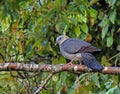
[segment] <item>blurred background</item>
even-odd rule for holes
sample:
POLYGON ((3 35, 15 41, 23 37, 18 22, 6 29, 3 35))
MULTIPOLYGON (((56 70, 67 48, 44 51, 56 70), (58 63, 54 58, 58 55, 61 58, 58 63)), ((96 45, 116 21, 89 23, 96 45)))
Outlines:
MULTIPOLYGON (((85 41, 89 42, 93 45, 101 50, 100 54, 96 54, 96 57, 100 64, 104 66, 120 66, 120 0, 0 0, 0 63, 12 62, 16 62, 34 64, 66 64, 66 59, 60 54, 58 46, 55 46, 55 41, 56 37, 62 34, 66 34, 70 37, 78 38, 85 41)), ((75 81, 76 77, 74 73, 62 72, 54 75, 51 80, 47 83, 46 88, 42 90, 41 94, 101 94, 119 94, 120 90, 120 77, 117 75, 111 75, 96 73, 85 73, 79 75, 79 83, 76 84, 75 81)), ((0 90, 1 94, 32 94, 36 89, 41 81, 45 79, 49 73, 40 73, 32 77, 30 76, 36 73, 20 72, 15 72, 11 71, 9 72, 0 72, 0 90)))

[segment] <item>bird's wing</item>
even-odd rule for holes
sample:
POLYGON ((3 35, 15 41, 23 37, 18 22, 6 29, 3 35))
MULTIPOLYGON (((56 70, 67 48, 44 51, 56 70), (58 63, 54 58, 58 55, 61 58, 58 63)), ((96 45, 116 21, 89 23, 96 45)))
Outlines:
POLYGON ((91 44, 81 40, 73 38, 70 38, 65 41, 60 45, 62 49, 68 53, 72 54, 79 53, 77 52, 82 53, 85 52, 83 53, 90 52, 100 51, 100 50, 91 45, 91 44))
POLYGON ((95 47, 91 45, 89 46, 87 46, 81 47, 80 51, 87 53, 88 52, 93 52, 100 51, 102 50, 98 49, 95 47))

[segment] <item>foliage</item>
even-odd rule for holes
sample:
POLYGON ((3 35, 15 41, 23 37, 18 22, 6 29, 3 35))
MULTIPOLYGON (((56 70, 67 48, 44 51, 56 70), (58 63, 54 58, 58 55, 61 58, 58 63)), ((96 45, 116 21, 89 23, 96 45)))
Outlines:
MULTIPOLYGON (((110 61, 106 61, 120 51, 120 12, 119 14, 120 8, 120 0, 106 0, 106 6, 100 5, 100 1, 99 3, 98 0, 42 0, 2 0, 0 3, 0 63, 10 62, 33 63, 48 63, 53 64, 66 63, 66 61, 59 53, 58 47, 54 45, 56 37, 61 34, 65 34, 71 37, 75 37, 85 41, 90 42, 96 47, 101 49, 102 51, 100 54, 96 55, 99 62, 100 62, 105 66, 118 66, 120 61, 119 56, 110 61)), ((64 72, 54 75, 50 81, 46 85, 47 90, 43 89, 41 94, 53 94, 51 93, 60 94, 79 94, 83 93, 84 94, 88 93, 90 94, 94 93, 105 94, 119 94, 120 89, 120 82, 119 84, 120 77, 116 76, 99 74, 88 73, 79 75, 79 80, 80 84, 76 84, 75 79, 76 78, 75 74, 64 72)), ((38 84, 48 76, 48 73, 42 73, 39 75, 29 79, 23 79, 15 78, 11 77, 9 73, 4 72, 0 74, 1 75, 0 79, 1 89, 0 88, 1 93, 13 93, 17 92, 19 93, 32 92, 36 90, 38 84), (4 82, 7 80, 8 83, 4 84, 4 82)), ((16 76, 21 74, 25 76, 30 74, 25 72, 21 73, 16 72, 12 73, 16 76)))

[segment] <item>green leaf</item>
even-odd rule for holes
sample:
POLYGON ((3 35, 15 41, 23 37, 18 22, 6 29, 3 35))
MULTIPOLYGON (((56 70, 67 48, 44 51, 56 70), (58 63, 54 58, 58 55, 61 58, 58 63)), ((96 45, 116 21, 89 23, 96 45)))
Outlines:
POLYGON ((68 33, 68 25, 66 25, 63 31, 64 36, 66 33, 67 31, 68 33))
POLYGON ((68 94, 76 94, 76 89, 77 88, 73 87, 69 89, 67 93, 68 94))
POLYGON ((107 33, 109 28, 109 24, 107 24, 107 26, 102 29, 102 39, 104 39, 107 33))
POLYGON ((110 47, 113 43, 113 38, 112 34, 108 37, 107 38, 107 47, 110 47))
POLYGON ((80 25, 80 26, 83 32, 87 34, 88 32, 88 28, 87 24, 84 24, 80 25))
POLYGON ((120 92, 120 88, 118 87, 114 90, 114 94, 119 94, 120 92))
POLYGON ((79 77, 79 79, 80 83, 85 80, 85 76, 87 76, 89 74, 87 73, 83 74, 82 73, 79 77))
MULTIPOLYGON (((92 17, 96 18, 98 14, 98 13, 95 9, 91 8, 88 10, 88 11, 91 17, 92 17)), ((92 1, 93 1, 94 0, 92 0, 92 1)))
POLYGON ((57 84, 56 86, 57 94, 59 94, 62 88, 62 87, 65 83, 68 75, 67 76, 67 72, 62 72, 60 75, 60 79, 57 84))
POLYGON ((114 92, 117 87, 117 86, 114 87, 109 89, 105 94, 114 94, 114 92))
POLYGON ((108 81, 104 83, 106 89, 109 89, 112 85, 113 81, 114 80, 110 79, 108 81))
POLYGON ((56 0, 56 4, 55 4, 58 9, 61 4, 60 0, 56 0))
POLYGON ((62 64, 66 64, 66 59, 62 56, 61 55, 58 63, 62 64))
POLYGON ((117 19, 116 22, 119 26, 120 24, 120 18, 119 17, 115 18, 117 19))
POLYGON ((116 9, 113 10, 115 11, 111 11, 109 18, 113 25, 115 22, 116 16, 117 12, 116 14, 116 9))
POLYGON ((74 31, 77 37, 81 34, 81 32, 79 26, 77 25, 74 29, 74 31))
POLYGON ((106 0, 109 4, 113 6, 116 2, 116 0, 106 0))
POLYGON ((5 20, 1 20, 0 25, 2 33, 3 32, 5 32, 10 26, 10 24, 11 20, 10 15, 8 15, 5 20))
POLYGON ((78 22, 77 21, 75 18, 70 18, 70 22, 76 26, 78 22))
POLYGON ((91 78, 95 84, 96 86, 100 88, 99 78, 98 77, 98 73, 94 73, 96 74, 93 74, 91 78))
POLYGON ((65 15, 60 15, 61 17, 62 22, 63 22, 68 25, 69 25, 69 20, 67 16, 65 15))
POLYGON ((111 66, 111 64, 107 61, 107 57, 106 56, 102 56, 101 61, 101 63, 105 66, 111 66))
POLYGON ((99 26, 104 27, 109 23, 109 20, 107 15, 105 15, 101 22, 100 21, 99 26))
POLYGON ((90 0, 90 3, 88 5, 89 7, 97 3, 99 0, 90 0))
POLYGON ((80 14, 78 13, 77 12, 76 19, 77 21, 81 23, 82 22, 82 18, 80 14))
POLYGON ((77 85, 75 81, 74 84, 68 91, 67 94, 76 94, 76 89, 77 85))
POLYGON ((57 23, 55 26, 56 29, 59 33, 60 29, 60 23, 57 23))
POLYGON ((87 22, 87 18, 84 14, 84 17, 81 13, 80 16, 81 20, 85 23, 87 22))

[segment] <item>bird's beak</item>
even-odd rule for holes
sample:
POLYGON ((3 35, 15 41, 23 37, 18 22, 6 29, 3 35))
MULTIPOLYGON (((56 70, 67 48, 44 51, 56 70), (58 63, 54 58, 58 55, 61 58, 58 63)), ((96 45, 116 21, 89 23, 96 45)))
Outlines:
POLYGON ((55 46, 59 43, 56 41, 55 44, 55 46))

